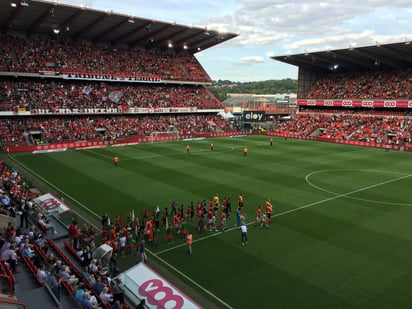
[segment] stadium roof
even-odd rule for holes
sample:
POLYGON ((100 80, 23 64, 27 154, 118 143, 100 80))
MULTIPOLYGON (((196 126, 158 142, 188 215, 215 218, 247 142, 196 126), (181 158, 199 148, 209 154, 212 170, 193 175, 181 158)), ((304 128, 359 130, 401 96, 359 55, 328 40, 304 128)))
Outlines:
POLYGON ((410 41, 388 44, 382 45, 377 43, 376 45, 363 47, 352 47, 345 49, 330 50, 315 52, 307 52, 300 54, 277 56, 271 57, 272 59, 287 63, 309 71, 321 73, 336 71, 350 71, 355 72, 359 71, 382 70, 396 70, 412 67, 412 45, 410 41))
POLYGON ((118 14, 111 11, 103 11, 40 0, 1 0, 0 5, 0 27, 3 34, 13 31, 22 32, 28 35, 43 34, 51 36, 68 37, 75 39, 83 39, 94 42, 109 42, 115 45, 120 44, 126 44, 132 47, 161 48, 159 49, 173 48, 177 51, 184 49, 191 53, 195 53, 236 37, 239 34, 229 33, 222 33, 204 28, 193 27, 132 16, 118 14))

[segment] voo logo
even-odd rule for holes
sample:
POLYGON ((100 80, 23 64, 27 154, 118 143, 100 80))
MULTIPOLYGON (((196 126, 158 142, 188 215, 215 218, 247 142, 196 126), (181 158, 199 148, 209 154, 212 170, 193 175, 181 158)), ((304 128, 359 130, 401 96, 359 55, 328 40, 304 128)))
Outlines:
POLYGON ((159 309, 163 308, 178 309, 182 308, 184 304, 184 299, 179 295, 174 294, 174 291, 170 287, 164 286, 162 281, 158 279, 152 279, 145 282, 140 286, 138 290, 139 294, 146 297, 148 302, 152 305, 155 306, 159 309))

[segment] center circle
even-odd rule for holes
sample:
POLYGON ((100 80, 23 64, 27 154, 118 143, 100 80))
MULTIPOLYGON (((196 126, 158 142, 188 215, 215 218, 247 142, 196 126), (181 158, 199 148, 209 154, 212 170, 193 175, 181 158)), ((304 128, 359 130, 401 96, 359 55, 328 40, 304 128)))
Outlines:
MULTIPOLYGON (((340 196, 351 199, 355 200, 375 203, 380 204, 390 205, 405 206, 412 206, 412 203, 402 203, 385 201, 379 200, 367 199, 356 197, 350 195, 362 191, 362 189, 366 189, 376 186, 380 185, 380 182, 373 185, 366 186, 363 188, 359 188, 359 190, 355 190, 351 193, 352 192, 344 193, 339 193, 321 186, 322 185, 317 185, 311 181, 311 177, 318 174, 325 173, 353 172, 369 173, 380 174, 384 174, 399 175, 398 180, 405 178, 411 177, 411 174, 403 173, 388 171, 377 170, 359 169, 327 169, 323 170, 320 170, 309 173, 305 177, 306 182, 311 186, 319 190, 336 196, 340 196)), ((395 179, 391 179, 385 180, 389 183, 391 180, 396 181, 396 177, 395 179)), ((384 180, 382 184, 384 184, 384 180)))

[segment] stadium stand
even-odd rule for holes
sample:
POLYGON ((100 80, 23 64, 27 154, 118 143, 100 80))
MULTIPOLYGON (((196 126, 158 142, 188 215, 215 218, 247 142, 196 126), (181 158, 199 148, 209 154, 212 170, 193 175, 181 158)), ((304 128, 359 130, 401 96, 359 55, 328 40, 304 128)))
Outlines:
POLYGON ((328 75, 319 79, 307 90, 302 93, 300 97, 307 99, 396 99, 412 99, 412 72, 410 68, 405 70, 387 71, 349 72, 351 73, 336 73, 328 75))
POLYGON ((299 67, 298 76, 297 113, 290 114, 287 118, 273 124, 271 134, 287 137, 293 137, 320 141, 324 141, 383 148, 389 149, 410 150, 411 136, 411 127, 412 69, 410 59, 404 56, 404 52, 410 53, 411 49, 407 43, 393 43, 383 46, 369 46, 292 55, 272 57, 273 59, 294 65, 299 67))
MULTIPOLYGON (((2 28, 0 39, 0 140, 3 152, 28 150, 25 146, 58 148, 67 146, 68 142, 111 142, 142 138, 149 142, 157 136, 172 134, 174 139, 189 135, 218 133, 235 129, 232 124, 217 114, 225 108, 205 86, 211 83, 211 79, 193 54, 232 38, 238 35, 144 19, 134 18, 132 23, 118 23, 119 18, 129 20, 131 16, 125 16, 59 4, 53 4, 54 10, 65 13, 49 17, 38 12, 49 12, 49 3, 42 1, 30 1, 30 10, 21 10, 21 4, 12 5, 6 0, 0 4, 2 14, 9 16, 10 27, 2 28), (106 17, 105 25, 110 28, 91 27, 83 33, 81 29, 92 20, 94 15, 106 17), (47 29, 49 22, 53 28, 57 23, 62 27, 67 21, 64 16, 71 16, 70 30, 57 35, 47 29), (177 44, 173 49, 167 44, 172 37, 177 44), (42 19, 41 26, 31 21, 42 19), (150 37, 156 33, 156 42, 150 37)), ((55 216, 50 216, 31 201, 42 193, 32 189, 29 183, 14 169, 0 161, 0 171, 2 181, 0 211, 6 223, 1 235, 8 246, 18 246, 21 242, 20 259, 23 263, 17 263, 16 273, 11 272, 8 262, 1 263, 0 274, 2 291, 6 291, 22 309, 26 303, 31 308, 81 308, 83 299, 77 297, 77 287, 84 286, 84 294, 93 294, 100 308, 110 308, 110 304, 103 304, 104 300, 110 299, 111 287, 107 271, 101 264, 93 262, 97 269, 92 273, 84 266, 87 247, 94 245, 89 236, 81 237, 79 248, 73 248, 67 241, 67 229, 55 216), (57 234, 52 233, 38 225, 38 219, 43 216, 51 221, 57 234), (108 293, 102 293, 94 289, 95 281, 102 282, 107 288, 108 293), (33 304, 33 292, 40 303, 33 304), (72 254, 65 254, 61 249, 66 247, 72 254), (16 277, 23 283, 15 287, 16 277)), ((131 309, 136 304, 124 302, 122 308, 131 309)))
POLYGON ((0 61, 0 71, 9 72, 37 73, 43 70, 50 70, 63 73, 85 73, 114 74, 125 77, 133 76, 158 77, 164 80, 170 80, 200 82, 211 82, 210 78, 193 55, 170 55, 165 53, 161 54, 154 52, 118 47, 103 47, 66 40, 62 40, 38 38, 24 38, 8 35, 0 35, 0 54, 4 55, 0 61))
POLYGON ((188 85, 156 85, 144 84, 132 85, 128 83, 112 83, 75 81, 49 80, 20 78, 16 79, 3 79, 0 88, 1 101, 0 106, 0 111, 15 111, 19 108, 23 108, 27 111, 47 110, 51 113, 57 113, 63 109, 71 110, 75 109, 82 113, 89 109, 113 109, 119 112, 127 111, 127 109, 136 107, 145 108, 175 107, 187 107, 201 109, 224 109, 223 105, 202 86, 188 85))
POLYGON ((65 116, 55 117, 17 118, 5 118, 0 127, 0 134, 2 138, 3 145, 32 145, 49 144, 74 141, 93 140, 109 140, 128 137, 149 137, 152 131, 170 133, 175 132, 180 135, 189 134, 200 134, 217 132, 234 129, 232 124, 213 114, 207 114, 205 115, 188 115, 124 116, 79 116, 75 117, 65 116))

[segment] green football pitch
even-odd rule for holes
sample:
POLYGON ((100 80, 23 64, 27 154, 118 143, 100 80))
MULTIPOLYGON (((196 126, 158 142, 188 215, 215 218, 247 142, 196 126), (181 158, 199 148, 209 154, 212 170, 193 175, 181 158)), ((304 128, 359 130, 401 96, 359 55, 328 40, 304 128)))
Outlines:
POLYGON ((137 216, 143 209, 170 207, 173 200, 186 206, 192 201, 210 200, 216 193, 222 198, 230 194, 233 210, 237 204, 237 196, 243 192, 249 243, 242 247, 239 230, 234 227, 234 212, 229 219, 227 232, 208 232, 202 235, 197 234, 194 221, 188 224, 194 235, 193 254, 189 256, 183 241, 176 236, 173 246, 168 246, 164 231, 160 232, 159 247, 151 249, 150 259, 156 260, 175 276, 182 280, 221 308, 410 308, 412 303, 412 194, 411 153, 336 144, 276 138, 270 147, 268 136, 249 136, 236 138, 222 138, 150 143, 124 147, 115 147, 42 154, 12 154, 12 159, 30 172, 32 177, 42 181, 75 205, 78 210, 97 220, 107 211, 113 219, 116 214, 127 215, 133 208, 137 216), (268 230, 253 226, 257 205, 263 205, 268 197, 274 205, 274 216, 268 230), (114 166, 112 159, 119 156, 119 166, 114 166), (244 146, 249 149, 247 156, 242 155, 244 146), (185 149, 187 143, 192 147, 188 155, 185 149), (211 142, 215 144, 214 151, 208 150, 211 142))

